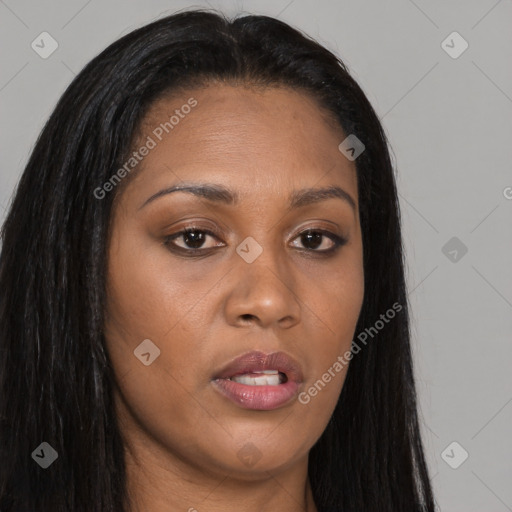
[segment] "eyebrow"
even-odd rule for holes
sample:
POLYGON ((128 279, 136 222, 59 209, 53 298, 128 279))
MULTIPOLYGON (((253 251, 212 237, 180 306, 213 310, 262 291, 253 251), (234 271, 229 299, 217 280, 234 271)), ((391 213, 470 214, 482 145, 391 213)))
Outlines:
MULTIPOLYGON (((236 205, 239 201, 239 194, 220 184, 206 183, 186 183, 163 189, 149 197, 139 208, 139 210, 160 197, 176 192, 182 192, 191 194, 215 202, 231 205, 236 205)), ((349 204, 356 213, 356 204, 352 196, 340 187, 333 185, 328 187, 318 188, 308 188, 295 191, 291 194, 289 210, 299 208, 333 198, 337 198, 349 204)))

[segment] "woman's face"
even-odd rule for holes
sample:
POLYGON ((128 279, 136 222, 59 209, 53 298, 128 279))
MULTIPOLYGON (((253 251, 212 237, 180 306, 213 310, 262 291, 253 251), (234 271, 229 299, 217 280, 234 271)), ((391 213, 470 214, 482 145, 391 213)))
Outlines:
POLYGON ((315 102, 303 93, 283 88, 260 89, 215 85, 155 102, 145 119, 136 149, 136 174, 122 193, 113 213, 108 265, 106 338, 117 381, 116 406, 124 434, 134 450, 150 452, 165 464, 170 463, 248 479, 271 470, 284 470, 303 460, 326 427, 340 394, 348 366, 333 372, 337 360, 350 348, 363 299, 362 239, 358 211, 356 168, 337 148, 347 135, 326 118, 315 102), (182 191, 154 194, 184 184, 208 187, 202 194, 182 191), (340 194, 310 194, 311 190, 339 187, 340 194), (251 351, 258 351, 236 365, 229 364, 251 351), (318 383, 330 368, 333 377, 318 383))

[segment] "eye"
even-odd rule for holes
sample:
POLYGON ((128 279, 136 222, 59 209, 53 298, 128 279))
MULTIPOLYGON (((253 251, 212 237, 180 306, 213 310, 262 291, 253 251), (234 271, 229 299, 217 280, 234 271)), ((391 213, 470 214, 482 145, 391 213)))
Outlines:
POLYGON ((346 243, 346 239, 328 231, 320 229, 309 229, 299 234, 299 236, 294 240, 299 240, 302 245, 306 247, 304 250, 311 252, 322 253, 331 253, 336 251, 340 247, 346 243), (323 246, 323 249, 317 249, 323 246), (330 242, 326 242, 328 238, 330 242))
POLYGON ((203 248, 206 238, 210 237, 218 239, 217 235, 213 232, 211 230, 194 227, 187 227, 187 228, 176 233, 168 236, 165 238, 164 243, 166 246, 170 246, 181 251, 191 253, 205 251, 210 248, 203 248), (180 245, 175 242, 175 240, 181 240, 184 245, 180 245))

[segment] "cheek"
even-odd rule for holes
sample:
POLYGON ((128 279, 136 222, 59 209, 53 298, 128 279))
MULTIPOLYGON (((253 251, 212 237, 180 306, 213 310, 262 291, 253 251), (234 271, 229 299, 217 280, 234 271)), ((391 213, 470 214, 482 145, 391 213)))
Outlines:
POLYGON ((109 298, 108 307, 108 318, 114 325, 124 327, 137 338, 160 338, 177 324, 186 309, 189 298, 194 296, 194 287, 186 291, 186 284, 181 281, 179 269, 173 267, 164 247, 154 240, 149 241, 141 237, 140 233, 120 232, 119 243, 112 242, 109 257, 108 287, 107 294, 109 298))
POLYGON ((112 242, 110 251, 107 294, 108 298, 106 324, 106 338, 109 351, 116 367, 116 374, 121 376, 134 369, 138 370, 142 363, 134 356, 134 352, 144 340, 151 340, 161 353, 151 367, 162 366, 183 382, 191 380, 191 373, 182 369, 188 368, 193 371, 199 364, 198 354, 204 354, 210 350, 200 346, 203 341, 208 320, 205 309, 208 303, 208 296, 218 279, 218 275, 202 275, 201 264, 197 263, 197 272, 184 272, 184 263, 190 268, 190 263, 178 261, 169 254, 168 250, 156 240, 142 239, 140 235, 127 230, 121 232, 112 242))
POLYGON ((327 421, 335 406, 342 388, 351 359, 350 351, 364 297, 364 274, 360 246, 356 246, 353 251, 347 252, 345 257, 336 268, 317 268, 315 275, 315 285, 306 301, 308 314, 313 316, 317 330, 310 332, 311 339, 315 343, 309 350, 310 373, 299 401, 317 415, 319 423, 327 421))
POLYGON ((212 285, 189 276, 184 280, 183 273, 169 264, 170 260, 164 248, 157 247, 154 243, 137 243, 136 238, 125 233, 118 243, 112 244, 108 277, 108 303, 105 336, 121 398, 115 403, 123 404, 118 414, 124 418, 126 409, 158 439, 168 444, 170 438, 183 440, 197 432, 197 420, 207 423, 208 417, 199 400, 191 400, 191 396, 196 392, 198 374, 203 376, 204 368, 199 368, 202 336, 191 335, 193 329, 200 329, 194 306, 212 285), (142 354, 149 352, 149 365, 144 365, 142 354), (138 348, 142 346, 146 347, 143 352, 138 348))
POLYGON ((362 259, 362 252, 360 243, 355 243, 349 250, 345 251, 335 265, 317 266, 314 271, 314 279, 307 282, 311 292, 305 295, 310 312, 317 318, 322 330, 328 338, 322 346, 327 346, 336 351, 350 345, 361 309, 364 297, 364 273, 362 259))
POLYGON ((128 357, 144 340, 149 339, 161 349, 158 342, 163 332, 170 330, 173 324, 177 322, 179 311, 175 310, 177 302, 173 288, 167 284, 168 276, 162 276, 155 256, 149 251, 148 244, 143 244, 138 237, 128 232, 123 231, 115 234, 110 246, 107 288, 106 339, 112 357, 117 363, 118 374, 123 374, 138 361, 133 357, 128 357))

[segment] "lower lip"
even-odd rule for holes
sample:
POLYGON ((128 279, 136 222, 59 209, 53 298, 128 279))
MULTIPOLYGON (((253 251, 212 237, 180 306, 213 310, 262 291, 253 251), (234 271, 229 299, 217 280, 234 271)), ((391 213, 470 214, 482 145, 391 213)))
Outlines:
POLYGON ((238 406, 245 409, 258 410, 272 410, 281 407, 291 401, 298 393, 299 383, 292 381, 288 381, 285 383, 273 386, 269 385, 263 386, 252 386, 238 383, 229 379, 217 379, 211 382, 218 391, 238 406))

